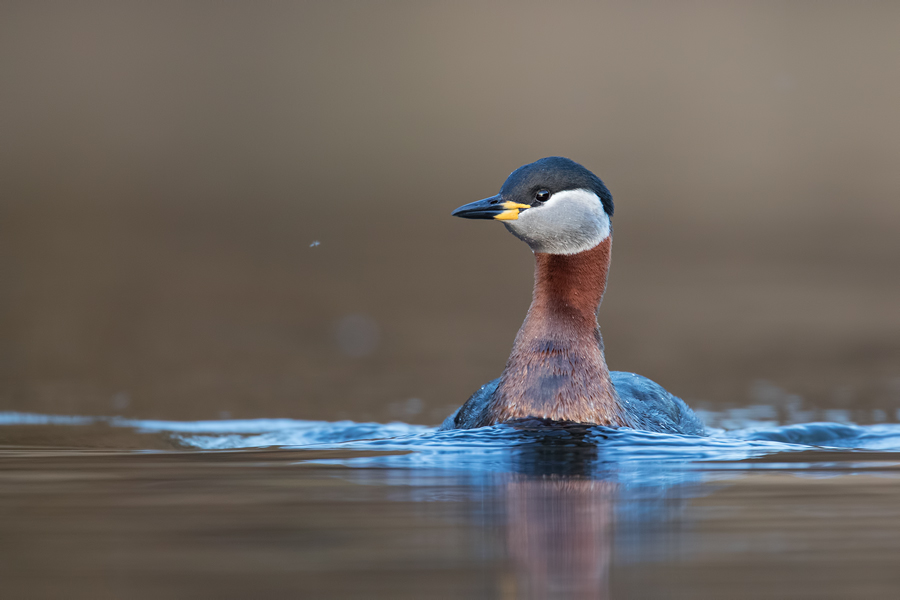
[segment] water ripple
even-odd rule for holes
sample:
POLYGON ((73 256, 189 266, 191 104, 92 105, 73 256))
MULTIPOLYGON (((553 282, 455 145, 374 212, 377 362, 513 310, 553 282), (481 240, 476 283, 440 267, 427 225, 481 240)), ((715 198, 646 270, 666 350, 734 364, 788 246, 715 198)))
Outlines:
POLYGON ((779 454, 813 450, 824 451, 845 450, 900 451, 900 424, 860 425, 825 422, 770 426, 758 422, 737 430, 714 430, 706 437, 675 435, 595 426, 529 423, 495 426, 463 431, 438 431, 430 427, 395 422, 386 424, 345 421, 334 422, 273 419, 197 421, 189 422, 0 412, 0 426, 56 425, 69 427, 102 424, 135 432, 165 434, 181 446, 201 450, 239 450, 278 447, 305 450, 343 451, 338 458, 316 459, 320 462, 357 467, 449 470, 476 473, 516 472, 521 473, 602 477, 622 481, 664 482, 682 477, 685 470, 709 469, 709 463, 726 463, 779 454))

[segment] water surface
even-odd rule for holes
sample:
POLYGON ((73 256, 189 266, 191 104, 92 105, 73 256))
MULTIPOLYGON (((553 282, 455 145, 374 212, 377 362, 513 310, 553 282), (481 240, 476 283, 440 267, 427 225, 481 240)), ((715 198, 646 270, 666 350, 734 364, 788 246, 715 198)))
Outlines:
POLYGON ((895 597, 900 585, 896 564, 900 540, 900 424, 861 426, 830 422, 776 426, 745 420, 744 427, 701 438, 582 426, 496 426, 473 431, 443 432, 417 425, 271 419, 183 422, 0 413, 0 550, 4 587, 14 597, 148 598, 152 597, 467 598, 796 598, 895 597))

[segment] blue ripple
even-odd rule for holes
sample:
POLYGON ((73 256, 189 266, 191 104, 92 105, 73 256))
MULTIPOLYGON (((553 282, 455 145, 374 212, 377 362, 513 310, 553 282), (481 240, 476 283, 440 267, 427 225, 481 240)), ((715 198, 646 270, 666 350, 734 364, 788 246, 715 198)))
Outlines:
POLYGON ((823 422, 715 431, 710 437, 700 437, 580 425, 501 425, 471 430, 438 431, 430 427, 394 422, 389 424, 269 419, 198 421, 189 422, 0 412, 0 426, 47 425, 74 426, 104 423, 112 427, 128 428, 140 433, 163 433, 184 445, 201 450, 230 450, 272 447, 349 451, 345 457, 321 461, 359 467, 434 469, 484 473, 501 472, 564 474, 607 477, 625 482, 639 480, 668 481, 687 469, 700 469, 705 464, 744 460, 779 453, 818 449, 851 449, 875 451, 900 451, 900 424, 860 425, 823 422), (351 451, 380 451, 375 455, 360 456, 351 451))

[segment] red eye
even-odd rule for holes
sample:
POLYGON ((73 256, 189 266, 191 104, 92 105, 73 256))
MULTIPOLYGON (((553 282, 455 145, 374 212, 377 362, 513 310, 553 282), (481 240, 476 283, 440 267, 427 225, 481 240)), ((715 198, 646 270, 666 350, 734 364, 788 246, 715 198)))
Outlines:
POLYGON ((540 202, 546 202, 550 197, 550 192, 546 190, 540 190, 535 193, 535 199, 540 202))

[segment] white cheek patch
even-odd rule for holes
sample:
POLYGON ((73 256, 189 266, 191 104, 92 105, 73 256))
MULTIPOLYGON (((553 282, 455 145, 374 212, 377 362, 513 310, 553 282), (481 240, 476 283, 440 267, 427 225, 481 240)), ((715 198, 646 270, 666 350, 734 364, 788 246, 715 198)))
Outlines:
POLYGON ((522 211, 517 220, 504 221, 504 225, 515 235, 527 243, 534 252, 569 255, 578 253, 594 247, 610 236, 610 220, 603 208, 602 202, 594 192, 584 189, 560 191, 553 195, 543 204, 522 211))

